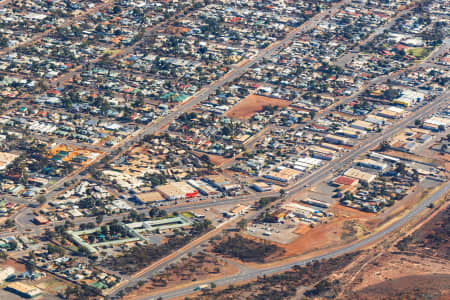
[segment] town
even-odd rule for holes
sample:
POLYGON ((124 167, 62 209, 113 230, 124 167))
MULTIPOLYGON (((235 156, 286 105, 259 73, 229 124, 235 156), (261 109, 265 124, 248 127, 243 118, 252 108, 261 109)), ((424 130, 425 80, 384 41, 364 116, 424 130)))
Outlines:
MULTIPOLYGON (((337 259, 341 265, 356 251, 375 251, 374 242, 391 240, 407 223, 411 226, 439 213, 448 205, 450 158, 450 4, 443 0, 259 0, 194 0, 190 1, 138 0, 4 0, 0 2, 0 258, 0 299, 130 299, 279 299, 321 297, 334 291, 333 297, 355 298, 355 294, 346 294, 355 282, 339 288, 323 287, 317 276, 284 291, 283 286, 272 286, 273 298, 252 287, 264 278, 327 259, 337 259), (240 297, 235 285, 250 282, 240 297)), ((449 275, 448 256, 439 268, 449 275)))

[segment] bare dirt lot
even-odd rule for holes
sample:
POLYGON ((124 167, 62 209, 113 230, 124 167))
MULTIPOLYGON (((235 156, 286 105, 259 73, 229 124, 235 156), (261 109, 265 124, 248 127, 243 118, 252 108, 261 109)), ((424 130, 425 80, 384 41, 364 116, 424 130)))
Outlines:
POLYGON ((450 228, 448 224, 450 209, 446 203, 442 208, 436 212, 434 216, 424 221, 425 223, 409 235, 395 242, 389 247, 389 251, 378 253, 374 252, 361 260, 362 269, 355 272, 347 272, 354 274, 340 282, 352 282, 345 294, 345 298, 362 299, 450 299, 450 274, 449 251, 450 247, 448 238, 450 228))
POLYGON ((226 114, 226 116, 232 118, 237 119, 246 120, 250 118, 257 112, 262 111, 264 106, 268 106, 287 107, 290 103, 289 101, 280 99, 262 96, 251 94, 230 109, 226 114))
POLYGON ((394 297, 400 293, 413 292, 415 287, 419 286, 425 290, 434 289, 447 293, 450 291, 450 265, 438 259, 410 254, 396 254, 387 252, 381 256, 371 264, 367 265, 359 277, 354 282, 360 282, 352 287, 355 295, 366 297, 370 299, 387 298, 394 297), (436 285, 432 284, 433 279, 436 280, 436 285))
POLYGON ((126 296, 123 300, 133 300, 142 298, 144 296, 179 287, 185 284, 192 284, 193 280, 200 284, 203 281, 230 275, 234 274, 238 272, 238 268, 229 262, 210 254, 205 254, 200 252, 200 253, 191 256, 174 265, 167 271, 157 276, 153 277, 153 279, 142 285, 139 289, 135 290, 126 296))
POLYGON ((409 153, 393 150, 389 150, 384 152, 384 154, 395 157, 412 161, 439 166, 444 164, 443 160, 442 159, 432 158, 425 157, 409 153))
MULTIPOLYGON (((28 285, 37 287, 43 291, 43 296, 40 297, 40 299, 52 300, 55 299, 61 299, 56 295, 59 293, 63 293, 66 288, 68 284, 50 275, 46 276, 37 280, 25 280, 21 282, 28 285)), ((3 289, 12 282, 4 282, 0 285, 0 300, 12 300, 25 299, 17 295, 3 289)), ((13 267, 15 271, 15 276, 26 271, 25 266, 10 259, 5 260, 7 261, 1 263, 0 267, 8 266, 13 267)))
MULTIPOLYGON (((306 253, 337 246, 344 243, 357 238, 358 230, 350 231, 343 226, 347 218, 335 218, 327 224, 322 224, 318 225, 314 228, 312 228, 307 225, 301 225, 296 232, 301 235, 288 245, 278 245, 285 250, 285 257, 295 256, 301 253, 306 253)), ((349 217, 348 220, 352 220, 349 217)))
POLYGON ((391 279, 382 283, 373 285, 355 293, 355 299, 450 299, 450 275, 446 274, 431 274, 429 275, 422 275, 406 276, 396 279, 391 279))

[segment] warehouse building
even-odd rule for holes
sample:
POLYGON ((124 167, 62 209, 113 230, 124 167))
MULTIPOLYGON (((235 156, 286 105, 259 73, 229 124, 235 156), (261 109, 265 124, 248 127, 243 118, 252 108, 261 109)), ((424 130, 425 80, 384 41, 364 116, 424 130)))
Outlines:
POLYGON ((17 158, 20 156, 12 153, 0 152, 0 170, 4 170, 9 165, 17 158))
POLYGON ((365 159, 363 160, 357 161, 357 165, 360 166, 373 169, 380 171, 384 171, 388 166, 387 164, 375 161, 376 160, 369 159, 365 159))
POLYGON ((368 183, 370 183, 377 177, 376 175, 365 172, 362 171, 354 168, 351 168, 344 173, 344 176, 354 178, 359 180, 360 181, 364 181, 368 183))
POLYGON ((252 188, 257 191, 260 192, 264 192, 271 191, 272 189, 272 187, 266 183, 264 182, 256 182, 252 184, 251 187, 252 188))
POLYGON ((264 175, 265 178, 274 180, 285 183, 290 182, 297 179, 300 176, 301 172, 290 168, 284 168, 280 169, 280 168, 277 170, 268 172, 268 173, 264 175))
POLYGON ((142 205, 145 204, 151 204, 166 201, 166 197, 165 199, 159 192, 154 191, 152 192, 148 192, 137 194, 134 196, 136 202, 142 205))
POLYGON ((333 150, 326 148, 318 146, 313 146, 315 145, 311 146, 308 149, 312 157, 316 159, 327 160, 333 160, 337 152, 333 150))
POLYGON ((351 124, 350 127, 359 130, 365 130, 370 131, 374 130, 375 126, 373 123, 368 122, 360 120, 357 120, 351 124))
POLYGON ((218 191, 208 184, 206 182, 198 180, 187 180, 188 185, 189 184, 196 189, 203 195, 207 196, 211 196, 218 195, 219 193, 219 191, 218 191))
POLYGON ((0 282, 2 282, 6 280, 9 277, 15 273, 15 269, 14 268, 10 266, 8 266, 0 268, 0 282))
POLYGON ((450 119, 439 117, 433 117, 424 121, 423 126, 423 128, 430 130, 437 131, 439 131, 439 126, 443 126, 444 130, 445 129, 449 126, 450 126, 450 119))
POLYGON ((344 145, 348 143, 348 138, 340 136, 332 135, 333 134, 328 134, 324 137, 324 141, 329 143, 341 145, 344 145))
POLYGON ((13 282, 5 288, 5 289, 25 298, 34 298, 39 296, 42 295, 42 291, 40 289, 33 286, 30 286, 20 282, 13 282))
POLYGON ((349 127, 345 127, 337 131, 337 134, 342 136, 350 138, 355 138, 353 139, 359 138, 367 133, 365 130, 357 130, 349 127))
POLYGON ((377 113, 378 116, 391 119, 395 119, 403 117, 405 113, 405 110, 399 107, 396 107, 392 106, 385 109, 384 109, 377 113))
POLYGON ((415 104, 416 102, 420 102, 424 98, 424 94, 422 93, 411 90, 405 90, 399 98, 395 99, 391 102, 402 105, 406 107, 408 107, 415 104))
POLYGON ((196 197, 198 196, 198 190, 187 183, 185 182, 175 182, 168 184, 164 185, 160 185, 155 188, 165 199, 173 201, 174 200, 183 200, 196 197))

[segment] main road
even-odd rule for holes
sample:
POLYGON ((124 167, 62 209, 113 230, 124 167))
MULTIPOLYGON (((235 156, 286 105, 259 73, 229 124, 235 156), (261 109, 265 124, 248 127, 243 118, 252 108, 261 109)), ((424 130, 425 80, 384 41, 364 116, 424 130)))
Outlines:
MULTIPOLYGON (((336 257, 347 253, 352 252, 369 245, 398 229, 410 221, 424 210, 431 204, 447 194, 450 189, 450 183, 449 181, 436 192, 429 196, 417 206, 411 210, 408 214, 387 228, 364 239, 329 253, 306 259, 290 262, 284 265, 278 266, 255 270, 245 270, 236 275, 226 277, 201 284, 208 284, 213 283, 220 287, 256 278, 259 276, 269 275, 289 270, 296 266, 302 266, 314 261, 336 257)), ((182 288, 145 297, 140 298, 140 300, 145 300, 160 298, 167 299, 189 295, 193 293, 193 289, 198 284, 193 284, 190 286, 186 286, 182 288)))
MULTIPOLYGON (((423 107, 413 112, 400 122, 394 124, 389 128, 385 128, 382 133, 375 137, 362 143, 355 149, 347 153, 343 158, 338 161, 333 161, 327 164, 285 189, 287 196, 295 195, 304 189, 305 187, 317 182, 330 174, 335 170, 340 168, 375 147, 380 143, 398 133, 412 123, 415 119, 419 119, 436 112, 443 103, 446 103, 450 97, 450 92, 447 91, 430 103, 423 107)), ((270 192, 259 194, 230 198, 223 200, 187 204, 169 208, 170 212, 177 211, 194 209, 227 204, 235 204, 245 202, 255 201, 262 196, 277 196, 279 192, 270 192)), ((27 229, 32 229, 33 225, 30 220, 34 217, 31 214, 32 209, 24 209, 16 215, 18 231, 23 233, 27 229)), ((56 187, 60 187, 67 180, 63 180, 54 186, 47 195, 56 195, 57 191, 56 187)), ((82 175, 78 174, 71 176, 70 180, 82 179, 82 175)))
MULTIPOLYGON (((312 29, 327 16, 336 13, 342 6, 351 2, 351 0, 344 0, 335 4, 331 8, 316 15, 297 28, 288 33, 285 38, 272 44, 268 47, 262 50, 255 56, 244 63, 237 66, 221 78, 198 92, 191 97, 185 102, 157 121, 137 131, 126 139, 116 145, 114 148, 122 150, 116 155, 118 156, 127 151, 133 144, 142 139, 145 135, 154 134, 167 126, 182 114, 189 111, 195 106, 206 99, 218 89, 240 77, 257 63, 270 56, 289 43, 299 35, 312 29)), ((80 168, 51 186, 45 196, 49 199, 56 196, 59 189, 63 187, 65 183, 83 178, 80 173, 87 168, 80 168)), ((108 153, 103 153, 96 159, 98 161, 105 157, 108 153)))
MULTIPOLYGON (((440 106, 446 102, 450 96, 450 92, 447 91, 430 103, 412 113, 402 120, 397 123, 393 124, 390 128, 386 128, 376 137, 369 139, 358 145, 356 149, 349 152, 342 159, 328 163, 302 179, 285 189, 287 197, 293 196, 312 184, 319 182, 331 174, 335 170, 343 167, 368 151, 374 148, 383 141, 397 134, 413 123, 413 121, 419 118, 423 118, 439 110, 440 106)), ((121 289, 134 285, 139 281, 147 279, 157 272, 174 263, 182 257, 182 254, 178 254, 169 259, 157 264, 157 269, 151 268, 135 277, 131 278, 127 284, 121 287, 121 289)), ((228 280, 238 281, 250 279, 260 275, 259 271, 255 273, 241 274, 228 278, 228 280)), ((201 238, 201 245, 195 239, 190 245, 184 247, 184 253, 186 254, 199 246, 208 242, 211 238, 201 238)), ((249 196, 229 199, 220 202, 226 203, 245 200, 252 201, 256 201, 262 195, 257 194, 249 196)), ((211 203, 199 203, 198 205, 190 204, 190 208, 211 206, 211 203)), ((394 227, 390 231, 389 228, 375 235, 378 238, 398 227, 394 227)), ((279 192, 264 193, 265 196, 278 196, 279 192)), ((284 266, 278 267, 280 270, 289 269, 291 264, 284 266)), ((348 246, 346 251, 351 251, 357 248, 353 246, 348 246)), ((414 211, 421 208, 425 208, 427 205, 421 204, 414 211)), ((119 290, 115 290, 112 295, 116 295, 119 290)), ((217 283, 221 284, 220 279, 217 283)), ((217 203, 212 204, 217 206, 217 203)), ((189 292, 193 291, 190 288, 189 292)))

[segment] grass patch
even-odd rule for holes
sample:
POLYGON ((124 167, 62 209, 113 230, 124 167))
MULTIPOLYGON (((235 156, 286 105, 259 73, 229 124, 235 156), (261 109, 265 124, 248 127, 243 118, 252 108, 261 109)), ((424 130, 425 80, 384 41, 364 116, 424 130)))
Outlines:
POLYGON ((194 216, 194 215, 188 212, 183 212, 181 215, 189 219, 193 218, 194 216))
POLYGON ((419 47, 417 48, 412 48, 407 50, 407 53, 414 56, 418 59, 420 60, 425 58, 426 57, 430 54, 431 50, 428 49, 423 47, 419 47))

